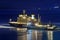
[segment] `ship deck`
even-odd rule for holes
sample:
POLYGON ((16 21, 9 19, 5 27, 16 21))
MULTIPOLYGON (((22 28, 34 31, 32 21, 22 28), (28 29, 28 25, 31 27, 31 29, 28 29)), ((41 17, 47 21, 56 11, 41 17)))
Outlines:
POLYGON ((26 24, 28 23, 18 22, 10 22, 8 23, 15 24, 26 24))

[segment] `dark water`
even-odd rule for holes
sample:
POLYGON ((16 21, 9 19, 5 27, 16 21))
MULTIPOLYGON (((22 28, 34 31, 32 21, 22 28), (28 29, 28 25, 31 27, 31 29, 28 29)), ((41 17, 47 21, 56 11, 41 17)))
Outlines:
POLYGON ((6 28, 7 29, 3 28, 0 28, 0 40, 17 40, 17 33, 16 32, 6 28))
MULTIPOLYGON (((0 40, 48 40, 48 38, 47 31, 43 30, 28 30, 24 32, 22 30, 22 32, 14 30, 13 28, 13 30, 8 28, 0 28, 0 40)), ((56 31, 53 31, 53 40, 60 40, 60 30, 56 31)), ((60 24, 58 23, 54 23, 57 25, 58 28, 60 24)))

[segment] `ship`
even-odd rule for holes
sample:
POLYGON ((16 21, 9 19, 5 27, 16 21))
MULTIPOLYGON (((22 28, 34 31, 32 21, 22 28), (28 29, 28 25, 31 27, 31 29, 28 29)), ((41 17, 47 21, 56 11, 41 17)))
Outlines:
POLYGON ((51 24, 47 24, 43 25, 41 22, 41 18, 38 13, 38 18, 36 18, 34 14, 32 14, 29 16, 27 15, 25 10, 23 10, 22 14, 19 14, 18 18, 17 16, 17 21, 12 21, 12 19, 9 20, 10 27, 11 26, 22 28, 41 28, 45 29, 52 30, 56 28, 56 26, 51 24))
POLYGON ((25 10, 22 11, 24 12, 17 17, 17 21, 15 22, 16 21, 12 21, 12 19, 9 20, 9 24, 12 26, 17 26, 15 27, 20 26, 21 26, 21 27, 25 25, 29 25, 32 21, 33 23, 37 21, 37 20, 38 19, 34 18, 34 14, 33 14, 30 16, 29 17, 26 13, 25 15, 25 10))

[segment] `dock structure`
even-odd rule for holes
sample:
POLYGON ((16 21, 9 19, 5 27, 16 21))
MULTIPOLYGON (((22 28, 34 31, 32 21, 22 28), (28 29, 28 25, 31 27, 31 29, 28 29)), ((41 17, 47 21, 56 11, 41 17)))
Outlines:
POLYGON ((47 31, 48 40, 53 40, 53 31, 47 31))

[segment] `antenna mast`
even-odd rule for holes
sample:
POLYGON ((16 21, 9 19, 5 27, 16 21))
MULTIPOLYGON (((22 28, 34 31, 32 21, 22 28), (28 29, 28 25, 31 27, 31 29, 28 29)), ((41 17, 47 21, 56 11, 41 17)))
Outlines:
POLYGON ((23 10, 23 14, 25 14, 25 12, 27 11, 23 10))
POLYGON ((40 17, 38 13, 38 23, 40 23, 40 17))

